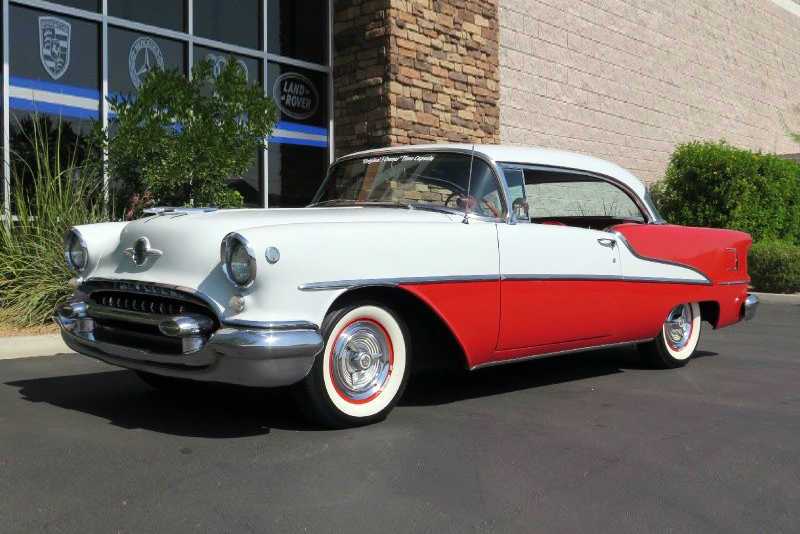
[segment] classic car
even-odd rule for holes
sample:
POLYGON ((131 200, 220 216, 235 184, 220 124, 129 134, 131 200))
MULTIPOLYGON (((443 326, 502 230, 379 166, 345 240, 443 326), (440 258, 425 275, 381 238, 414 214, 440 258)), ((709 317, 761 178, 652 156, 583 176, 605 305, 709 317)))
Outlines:
POLYGON ((412 367, 454 363, 470 369, 603 347, 637 344, 644 359, 659 368, 683 367, 697 350, 703 320, 718 329, 753 317, 759 300, 748 292, 747 255, 751 240, 747 234, 725 230, 668 225, 659 215, 643 183, 617 165, 584 155, 553 150, 504 146, 416 145, 356 153, 336 160, 310 206, 297 209, 245 209, 157 208, 141 219, 73 227, 65 235, 66 260, 78 274, 70 281, 75 293, 55 310, 64 341, 75 351, 132 370, 151 386, 176 389, 197 380, 263 387, 291 386, 303 409, 325 425, 343 427, 382 421, 401 397, 412 367))

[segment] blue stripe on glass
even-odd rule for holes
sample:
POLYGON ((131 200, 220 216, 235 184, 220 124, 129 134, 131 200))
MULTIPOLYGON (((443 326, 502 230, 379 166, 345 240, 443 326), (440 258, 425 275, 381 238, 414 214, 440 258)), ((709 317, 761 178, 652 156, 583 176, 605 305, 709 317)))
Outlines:
POLYGON ((291 144, 324 148, 328 146, 327 141, 321 141, 283 137, 269 137, 268 142, 291 144))
POLYGON ((57 104, 53 104, 44 102, 34 102, 30 100, 13 97, 9 97, 9 104, 10 108, 22 110, 33 111, 41 113, 49 113, 68 117, 79 118, 85 118, 98 119, 99 113, 95 110, 89 110, 82 108, 57 104))
POLYGON ((9 81, 10 85, 38 90, 64 94, 74 96, 94 99, 99 100, 101 94, 97 90, 52 82, 36 80, 27 78, 10 76, 9 81))
POLYGON ((279 121, 274 128, 284 130, 315 135, 328 136, 328 130, 324 128, 283 121, 279 121))

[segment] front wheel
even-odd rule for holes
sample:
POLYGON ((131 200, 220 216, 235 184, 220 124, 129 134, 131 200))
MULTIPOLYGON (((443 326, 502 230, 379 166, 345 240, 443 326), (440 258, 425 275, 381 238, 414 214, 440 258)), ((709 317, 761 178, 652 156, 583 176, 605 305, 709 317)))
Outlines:
POLYGON ((701 317, 699 303, 683 303, 674 307, 669 313, 658 336, 652 341, 639 344, 639 352, 645 360, 654 367, 665 368, 676 368, 684 366, 694 354, 700 338, 701 328, 701 317))
POLYGON ((301 409, 312 418, 328 427, 339 428, 365 425, 383 420, 396 404, 403 392, 408 378, 410 363, 410 340, 406 324, 400 316, 382 304, 370 301, 360 301, 331 312, 324 321, 322 331, 325 341, 325 348, 315 361, 309 374, 296 388, 301 409))

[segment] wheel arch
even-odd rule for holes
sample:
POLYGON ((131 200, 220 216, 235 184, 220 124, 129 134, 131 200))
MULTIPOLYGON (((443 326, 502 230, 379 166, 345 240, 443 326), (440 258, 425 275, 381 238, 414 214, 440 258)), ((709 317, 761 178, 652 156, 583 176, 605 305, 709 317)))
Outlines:
POLYGON ((700 301, 699 303, 702 320, 709 322, 712 326, 712 327, 716 329, 719 321, 720 313, 720 304, 716 301, 700 301))
POLYGON ((331 304, 327 313, 333 310, 361 300, 371 300, 385 305, 400 315, 407 324, 411 337, 411 373, 422 372, 458 367, 466 369, 468 364, 465 350, 446 321, 424 301, 416 295, 400 287, 377 286, 377 285, 349 289, 337 297, 331 304))

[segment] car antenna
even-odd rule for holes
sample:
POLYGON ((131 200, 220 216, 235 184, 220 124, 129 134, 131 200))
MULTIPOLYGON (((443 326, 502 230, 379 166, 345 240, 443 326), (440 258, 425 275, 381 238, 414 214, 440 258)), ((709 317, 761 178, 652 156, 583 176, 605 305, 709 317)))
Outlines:
POLYGON ((468 214, 470 198, 470 193, 473 165, 475 150, 475 146, 473 142, 472 149, 470 159, 469 176, 468 178, 467 193, 465 201, 465 208, 464 217, 462 221, 463 224, 468 224, 468 214))

